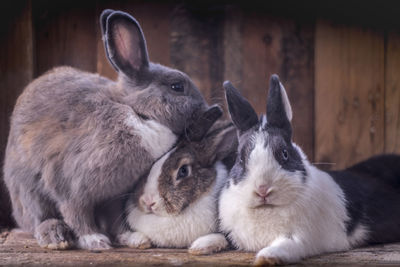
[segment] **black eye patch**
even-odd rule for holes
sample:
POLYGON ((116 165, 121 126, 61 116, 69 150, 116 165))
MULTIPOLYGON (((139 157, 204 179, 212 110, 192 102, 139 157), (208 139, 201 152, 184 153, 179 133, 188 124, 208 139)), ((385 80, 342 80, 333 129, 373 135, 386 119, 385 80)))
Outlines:
POLYGON ((274 157, 278 163, 282 166, 282 168, 288 171, 293 172, 297 171, 306 172, 303 164, 302 159, 297 149, 293 146, 291 142, 286 142, 283 138, 279 136, 269 135, 266 141, 268 146, 272 149, 274 157))

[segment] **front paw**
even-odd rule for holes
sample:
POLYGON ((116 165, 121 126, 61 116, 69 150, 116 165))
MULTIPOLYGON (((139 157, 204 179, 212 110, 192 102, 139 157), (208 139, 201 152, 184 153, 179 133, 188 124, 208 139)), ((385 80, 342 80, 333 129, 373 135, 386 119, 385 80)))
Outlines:
POLYGON ((140 232, 132 232, 128 231, 116 237, 119 243, 119 244, 131 247, 131 248, 144 249, 151 248, 152 246, 150 239, 147 236, 140 232))
POLYGON ((78 242, 78 244, 79 248, 83 249, 92 250, 106 250, 111 248, 111 243, 108 237, 102 234, 96 233, 94 234, 84 235, 79 237, 78 242))
POLYGON ((271 257, 257 256, 254 262, 254 266, 270 266, 283 265, 283 261, 280 258, 276 257, 271 257))
POLYGON ((228 246, 228 242, 222 234, 211 234, 204 236, 200 237, 194 241, 189 249, 189 253, 191 254, 198 255, 206 255, 218 252, 224 249, 228 246))
POLYGON ((40 247, 56 250, 64 250, 73 247, 74 243, 74 238, 73 234, 71 230, 62 220, 54 219, 49 219, 44 221, 39 225, 35 228, 35 237, 40 247))

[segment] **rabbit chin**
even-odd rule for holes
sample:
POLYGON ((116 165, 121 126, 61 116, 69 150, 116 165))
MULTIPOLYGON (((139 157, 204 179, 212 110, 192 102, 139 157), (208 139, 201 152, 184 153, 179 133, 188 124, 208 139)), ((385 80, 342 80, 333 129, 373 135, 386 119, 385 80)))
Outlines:
POLYGON ((151 241, 155 245, 159 247, 165 247, 184 248, 189 247, 198 237, 217 231, 217 212, 216 201, 218 190, 222 181, 227 177, 227 171, 223 163, 217 162, 215 166, 217 173, 217 178, 213 185, 212 189, 186 208, 181 213, 174 216, 160 216, 155 213, 146 213, 134 205, 129 208, 129 212, 127 220, 131 228, 146 235, 151 241))

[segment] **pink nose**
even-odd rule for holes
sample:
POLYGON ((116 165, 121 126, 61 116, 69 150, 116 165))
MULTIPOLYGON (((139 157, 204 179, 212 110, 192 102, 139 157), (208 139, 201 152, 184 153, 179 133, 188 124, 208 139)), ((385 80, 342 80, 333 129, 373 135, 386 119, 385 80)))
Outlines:
POLYGON ((142 206, 144 206, 150 211, 151 211, 153 206, 155 205, 155 201, 149 196, 146 195, 146 196, 141 197, 140 202, 141 200, 142 206))
POLYGON ((264 198, 268 195, 268 191, 269 187, 266 185, 261 185, 257 187, 256 193, 259 197, 264 198))

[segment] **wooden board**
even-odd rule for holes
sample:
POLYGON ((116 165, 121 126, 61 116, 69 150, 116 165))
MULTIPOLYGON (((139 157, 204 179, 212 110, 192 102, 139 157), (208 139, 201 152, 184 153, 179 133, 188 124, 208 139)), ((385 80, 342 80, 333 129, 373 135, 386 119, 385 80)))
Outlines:
POLYGON ((100 74, 115 80, 118 77, 116 72, 109 63, 105 55, 104 47, 99 22, 100 13, 105 9, 121 10, 130 14, 136 18, 140 24, 144 33, 146 39, 150 60, 153 62, 162 64, 170 67, 170 14, 172 10, 172 4, 166 3, 157 3, 146 1, 136 1, 132 2, 122 1, 102 1, 97 4, 96 11, 96 31, 97 53, 97 62, 96 64, 97 70, 100 74))
POLYGON ((385 67, 385 153, 400 153, 400 31, 395 31, 393 30, 388 33, 387 41, 385 67))
POLYGON ((206 4, 196 4, 192 5, 176 5, 171 15, 171 34, 170 38, 171 50, 171 65, 176 68, 188 74, 204 95, 206 99, 210 104, 217 103, 223 103, 224 99, 224 95, 222 86, 223 76, 223 11, 223 7, 214 6, 210 6, 206 4))
POLYGON ((93 3, 83 1, 78 5, 73 2, 64 0, 58 1, 41 0, 34 2, 33 9, 33 14, 35 37, 35 47, 36 65, 35 76, 40 75, 55 66, 66 65, 76 67, 91 72, 96 72, 96 35, 95 8, 93 3))
MULTIPOLYGON (((33 51, 31 13, 31 1, 12 3, 0 18, 0 30, 1 34, 0 51, 0 142, 0 161, 2 164, 9 131, 9 120, 16 100, 24 88, 31 80, 33 76, 33 51)), ((3 183, 2 171, 0 171, 0 228, 12 226, 12 222, 10 217, 11 209, 9 202, 7 190, 3 183)))
POLYGON ((228 8, 226 18, 224 55, 225 65, 224 79, 230 79, 235 86, 239 88, 252 104, 258 114, 266 112, 266 99, 270 75, 274 73, 278 74, 288 93, 294 113, 293 123, 294 135, 294 141, 300 145, 311 160, 313 159, 314 122, 313 117, 314 104, 313 95, 314 71, 313 67, 314 25, 312 21, 296 21, 292 19, 271 16, 254 10, 243 13, 234 8, 228 8))
MULTIPOLYGON (((28 266, 131 266, 162 266, 166 265, 177 266, 250 266, 254 260, 256 253, 252 252, 229 250, 209 255, 199 256, 188 254, 186 249, 171 249, 155 248, 147 249, 117 248, 104 251, 64 250, 55 251, 39 247, 36 241, 29 235, 21 232, 15 231, 0 233, 0 266, 7 266, 23 265, 28 266)), ((335 266, 399 266, 400 258, 400 243, 387 244, 369 247, 365 247, 343 252, 330 253, 323 255, 318 255, 290 265, 291 267, 304 266, 324 266, 328 267, 335 266)))
POLYGON ((376 154, 382 153, 384 148, 384 33, 353 26, 334 25, 319 19, 316 29, 315 62, 315 117, 316 121, 315 130, 315 153, 317 162, 326 162, 331 163, 330 168, 337 169, 345 167, 376 154))

